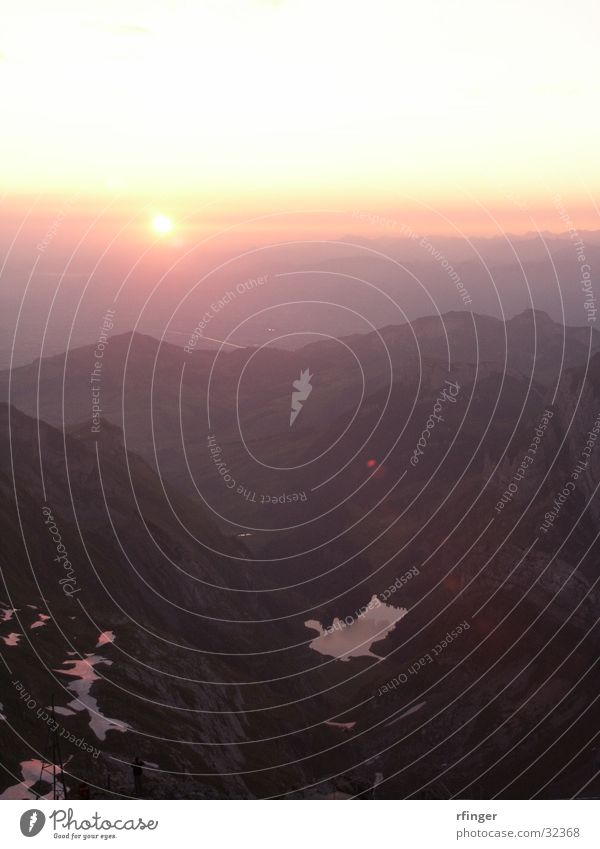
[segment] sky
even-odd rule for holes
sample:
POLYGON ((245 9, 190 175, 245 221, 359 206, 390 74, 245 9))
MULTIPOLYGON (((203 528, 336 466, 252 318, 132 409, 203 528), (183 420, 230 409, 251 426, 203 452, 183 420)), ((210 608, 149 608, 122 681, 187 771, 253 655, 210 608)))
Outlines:
POLYGON ((180 0, 155 2, 132 0, 0 0, 1 189, 7 202, 40 192, 47 197, 117 198, 121 209, 143 204, 178 218, 209 207, 221 221, 285 210, 318 217, 353 208, 388 217, 407 212, 426 218, 430 211, 471 231, 493 229, 494 217, 507 229, 562 229, 553 199, 559 196, 580 228, 597 228, 600 163, 596 153, 600 139, 600 52, 597 48, 600 8, 597 0, 505 0, 501 3, 476 0, 368 0, 180 0))

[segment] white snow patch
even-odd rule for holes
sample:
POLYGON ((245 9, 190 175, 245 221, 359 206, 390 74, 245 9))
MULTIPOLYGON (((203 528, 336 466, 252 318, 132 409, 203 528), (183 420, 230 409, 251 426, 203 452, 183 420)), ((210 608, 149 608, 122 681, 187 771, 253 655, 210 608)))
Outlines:
MULTIPOLYGON (((66 707, 54 707, 55 713, 65 716, 70 716, 75 715, 75 711, 72 710, 66 707)), ((46 710, 51 711, 52 707, 47 705, 46 710)))
POLYGON ((66 707, 76 711, 86 710, 90 718, 90 727, 96 736, 103 742, 106 738, 106 733, 111 730, 124 732, 130 729, 127 723, 114 719, 107 718, 99 711, 96 699, 90 695, 92 684, 101 678, 94 672, 94 666, 98 664, 112 665, 112 661, 97 655, 86 655, 85 659, 64 661, 62 666, 70 666, 70 669, 58 669, 52 670, 78 679, 67 687, 76 694, 77 698, 70 702, 66 707))
POLYGON ((30 625, 30 629, 32 629, 44 626, 48 623, 46 622, 51 618, 48 614, 39 613, 38 616, 39 618, 30 625))
MULTIPOLYGON (((409 612, 404 608, 397 608, 384 603, 380 603, 370 608, 366 613, 353 617, 350 625, 336 618, 330 628, 326 629, 316 619, 304 622, 305 627, 318 632, 319 636, 310 642, 309 647, 323 655, 346 661, 353 657, 367 656, 381 659, 370 649, 373 644, 383 639, 396 628, 396 624, 409 612)), ((372 601, 378 598, 374 595, 372 601)))

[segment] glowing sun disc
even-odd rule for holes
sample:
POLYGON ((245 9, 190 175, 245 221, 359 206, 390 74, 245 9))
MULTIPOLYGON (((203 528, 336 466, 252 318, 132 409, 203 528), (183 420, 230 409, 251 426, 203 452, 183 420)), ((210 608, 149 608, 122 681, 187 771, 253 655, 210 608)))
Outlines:
POLYGON ((173 223, 171 219, 166 215, 160 214, 155 217, 152 222, 152 226, 155 232, 162 235, 170 232, 173 228, 173 223))

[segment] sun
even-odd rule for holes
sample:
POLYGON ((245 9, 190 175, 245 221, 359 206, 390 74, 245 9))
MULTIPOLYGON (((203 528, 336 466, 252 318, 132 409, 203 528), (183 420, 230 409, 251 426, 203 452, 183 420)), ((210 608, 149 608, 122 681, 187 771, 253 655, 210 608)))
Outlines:
POLYGON ((159 214, 153 218, 152 223, 152 227, 157 234, 162 235, 166 234, 172 231, 173 227, 173 223, 171 219, 167 216, 163 214, 159 214))

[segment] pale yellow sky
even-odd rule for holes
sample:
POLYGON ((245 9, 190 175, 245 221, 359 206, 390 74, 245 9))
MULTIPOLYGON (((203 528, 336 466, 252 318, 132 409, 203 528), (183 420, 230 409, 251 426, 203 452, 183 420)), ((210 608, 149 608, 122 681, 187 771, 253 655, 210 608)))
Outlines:
POLYGON ((559 191, 573 204, 600 189, 600 166, 597 155, 600 138, 600 52, 597 48, 600 8, 597 0, 534 0, 405 2, 401 0, 183 0, 155 2, 132 0, 21 0, 17 3, 1 0, 0 63, 2 189, 12 194, 36 191, 128 194, 223 201, 248 208, 282 201, 322 207, 351 199, 393 207, 399 198, 416 197, 437 205, 457 206, 470 194, 493 207, 517 196, 537 206, 552 192, 559 191))

